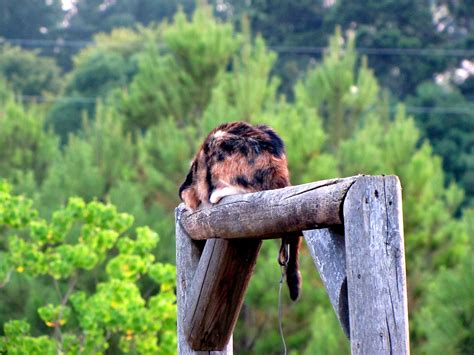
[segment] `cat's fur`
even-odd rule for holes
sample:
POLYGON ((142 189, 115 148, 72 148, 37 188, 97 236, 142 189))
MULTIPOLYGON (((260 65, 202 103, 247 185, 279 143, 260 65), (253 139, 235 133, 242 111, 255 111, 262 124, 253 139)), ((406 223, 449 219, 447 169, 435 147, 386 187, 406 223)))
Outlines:
MULTIPOLYGON (((230 195, 280 188, 290 185, 287 163, 283 141, 270 127, 263 125, 253 126, 243 121, 223 124, 211 131, 200 148, 193 161, 189 172, 184 182, 179 189, 179 195, 189 209, 194 210, 200 206, 218 203, 221 198, 230 195)), ((294 301, 298 298, 301 286, 301 278, 299 270, 298 257, 302 237, 284 237, 282 251, 285 245, 289 244, 289 256, 287 268, 287 281, 290 292, 290 296, 294 301)))

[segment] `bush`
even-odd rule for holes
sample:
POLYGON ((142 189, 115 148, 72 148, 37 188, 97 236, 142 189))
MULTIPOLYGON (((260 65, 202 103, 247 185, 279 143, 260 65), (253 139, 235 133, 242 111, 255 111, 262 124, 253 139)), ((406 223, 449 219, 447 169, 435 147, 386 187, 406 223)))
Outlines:
POLYGON ((56 289, 56 297, 46 299, 36 314, 23 314, 24 319, 6 321, 3 326, 4 334, 0 339, 0 351, 15 354, 93 353, 99 354, 109 349, 142 354, 174 353, 176 348, 176 336, 175 332, 176 312, 174 289, 175 277, 174 266, 155 262, 152 252, 159 239, 158 235, 146 227, 137 228, 134 239, 124 234, 134 221, 130 215, 117 212, 115 207, 94 201, 86 204, 81 198, 71 198, 66 207, 54 212, 50 222, 40 218, 29 199, 12 195, 8 184, 0 183, 0 229, 5 241, 1 247, 0 281, 2 287, 9 286, 13 274, 27 282, 39 281, 56 289), (30 321, 39 316, 44 323, 43 334, 30 334, 30 321))

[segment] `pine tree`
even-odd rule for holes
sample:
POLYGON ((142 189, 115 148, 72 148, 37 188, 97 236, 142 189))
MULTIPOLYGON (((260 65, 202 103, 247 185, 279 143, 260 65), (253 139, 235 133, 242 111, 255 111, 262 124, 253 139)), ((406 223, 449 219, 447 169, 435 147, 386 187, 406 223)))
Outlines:
POLYGON ((112 188, 120 181, 133 178, 138 171, 136 167, 137 147, 133 144, 131 134, 124 132, 120 118, 114 109, 99 105, 94 121, 84 120, 83 125, 83 132, 79 135, 70 135, 68 143, 64 148, 62 154, 52 161, 52 165, 49 173, 43 184, 40 201, 45 210, 53 210, 66 202, 68 197, 76 195, 88 200, 96 198, 105 201, 112 188))
MULTIPOLYGON (((99 104, 89 120, 82 122, 82 130, 70 136, 61 154, 53 155, 44 174, 35 200, 43 215, 49 215, 71 195, 79 195, 88 201, 96 199, 115 203, 120 211, 133 212, 138 224, 150 224, 161 233, 162 245, 153 253, 161 260, 174 261, 173 209, 178 202, 177 189, 183 179, 198 145, 209 131, 221 122, 242 119, 255 123, 265 123, 275 128, 285 141, 293 184, 326 178, 362 174, 399 174, 403 187, 406 252, 411 316, 422 309, 437 330, 446 319, 456 318, 455 307, 446 309, 449 314, 436 314, 439 301, 427 295, 433 290, 443 301, 450 294, 430 285, 433 279, 455 285, 462 281, 454 276, 461 260, 465 260, 469 233, 466 220, 454 219, 463 198, 462 191, 453 184, 446 188, 440 159, 434 155, 428 142, 420 141, 420 133, 401 105, 393 112, 365 60, 359 60, 354 50, 352 36, 342 42, 340 31, 335 34, 323 59, 295 88, 295 101, 291 102, 276 93, 281 80, 272 74, 276 56, 259 36, 253 40, 246 29, 240 33, 208 16, 209 10, 201 7, 190 21, 180 12, 172 24, 162 26, 157 33, 165 48, 150 40, 143 52, 136 48, 136 56, 128 48, 115 52, 103 43, 88 49, 77 57, 79 67, 103 49, 105 53, 113 52, 123 59, 138 58, 140 64, 127 89, 103 105, 99 104), (444 268, 448 276, 433 276, 444 268)), ((346 349, 347 342, 336 320, 311 260, 303 249, 301 263, 304 281, 301 301, 291 306, 286 298, 283 307, 285 332, 289 348, 297 352, 327 353, 335 349, 346 349)), ((270 353, 281 349, 277 325, 277 295, 280 273, 276 260, 278 241, 269 241, 264 243, 235 335, 235 349, 239 352, 270 353)), ((411 323, 413 348, 437 349, 436 345, 416 321, 411 323)), ((463 292, 459 292, 459 304, 470 305, 463 292)), ((12 293, 7 304, 16 304, 12 293)), ((17 113, 21 117, 23 108, 18 104, 17 113)), ((42 323, 33 323, 35 330, 42 323)))
POLYGON ((233 36, 232 27, 228 24, 221 24, 212 18, 212 13, 209 7, 203 5, 196 10, 191 21, 187 20, 184 12, 177 12, 173 24, 162 26, 163 49, 155 43, 149 43, 147 51, 139 58, 139 70, 123 99, 121 110, 127 118, 127 123, 130 128, 146 129, 161 119, 165 119, 170 116, 181 125, 193 123, 201 116, 210 99, 212 90, 229 63, 229 59, 236 50, 240 40, 233 36))
POLYGON ((340 29, 337 29, 335 35, 331 37, 328 48, 321 64, 309 72, 305 81, 297 84, 296 91, 297 100, 303 100, 316 109, 323 119, 325 127, 329 134, 329 145, 335 150, 341 141, 351 136, 356 128, 362 123, 367 112, 377 102, 378 85, 373 73, 367 66, 367 60, 363 57, 361 65, 357 65, 357 55, 354 49, 354 35, 350 33, 344 46, 344 39, 341 35, 340 29))
POLYGON ((74 66, 66 78, 63 94, 68 99, 56 101, 48 114, 47 121, 61 137, 63 144, 67 141, 68 134, 76 132, 82 128, 82 119, 85 112, 92 120, 95 114, 97 99, 109 103, 113 102, 119 91, 130 83, 137 70, 138 53, 143 50, 143 40, 156 40, 158 31, 154 28, 140 30, 122 29, 113 30, 110 34, 100 33, 94 36, 94 43, 79 51, 73 58, 74 66))
POLYGON ((33 101, 37 98, 29 96, 39 96, 58 93, 61 87, 60 80, 60 69, 52 58, 44 57, 40 56, 38 51, 34 50, 25 50, 18 47, 6 44, 0 46, 0 76, 4 78, 15 93, 21 95, 25 96, 33 101))
POLYGON ((464 230, 457 231, 463 233, 468 238, 467 247, 457 250, 460 254, 460 262, 452 268, 443 268, 430 278, 427 291, 424 295, 425 301, 423 306, 415 316, 414 321, 422 334, 421 351, 425 353, 468 354, 474 346, 474 301, 472 295, 474 291, 474 285, 472 281, 474 277, 474 241, 472 237, 474 232, 474 209, 464 211, 464 230))
POLYGON ((4 82, 0 81, 3 93, 0 97, 0 177, 8 180, 15 184, 18 190, 22 190, 34 193, 35 188, 45 180, 50 168, 51 161, 59 154, 57 137, 49 130, 44 130, 45 117, 43 108, 34 104, 27 107, 23 105, 15 99, 13 94, 4 82))

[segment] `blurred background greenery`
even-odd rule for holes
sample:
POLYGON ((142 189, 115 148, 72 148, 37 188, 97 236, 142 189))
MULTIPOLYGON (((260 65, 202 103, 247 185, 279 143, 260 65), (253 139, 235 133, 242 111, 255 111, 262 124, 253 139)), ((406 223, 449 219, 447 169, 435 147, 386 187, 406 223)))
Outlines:
MULTIPOLYGON (((293 184, 358 173, 399 175, 403 189, 411 345, 413 353, 471 354, 474 348, 474 285, 472 241, 474 230, 474 5, 473 1, 437 0, 320 1, 262 0, 209 1, 179 0, 0 0, 0 176, 13 187, 13 193, 29 197, 41 217, 47 220, 73 196, 114 204, 120 211, 134 215, 134 226, 147 225, 159 233, 161 240, 152 252, 158 261, 173 263, 175 252, 173 210, 178 203, 177 189, 200 142, 208 131, 223 121, 240 120, 271 125, 285 139, 293 184)), ((292 305, 287 297, 284 307, 284 328, 291 354, 347 354, 349 345, 338 325, 307 250, 302 253, 303 292, 300 301, 292 305)), ((265 242, 234 336, 236 354, 281 353, 277 322, 277 297, 279 274, 276 243, 265 242)), ((25 277, 16 272, 5 286, 0 280, 0 325, 19 317, 30 321, 32 335, 54 335, 41 322, 37 309, 50 299, 55 287, 41 279, 25 277)), ((13 230, 0 225, 0 252, 6 261, 12 250, 6 240, 13 230)), ((8 277, 8 267, 0 264, 0 279, 8 277)), ((96 286, 91 280, 82 286, 92 293, 96 286)), ((144 346, 127 350, 145 353, 152 350, 144 346)), ((120 350, 112 345, 109 354, 120 350)))

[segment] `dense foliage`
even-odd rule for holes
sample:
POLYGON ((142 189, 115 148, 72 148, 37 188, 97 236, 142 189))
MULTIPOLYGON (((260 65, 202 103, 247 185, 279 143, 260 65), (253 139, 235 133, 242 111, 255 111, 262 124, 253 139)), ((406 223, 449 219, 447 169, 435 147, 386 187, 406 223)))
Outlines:
MULTIPOLYGON (((129 215, 117 212, 115 207, 94 201, 86 204, 81 198, 71 198, 65 207, 54 212, 50 222, 39 217, 36 210, 31 207, 31 201, 11 194, 8 186, 3 182, 0 186, 0 226, 2 233, 2 243, 0 277, 3 281, 1 287, 8 287, 15 272, 17 282, 23 280, 35 287, 52 287, 56 293, 54 297, 50 294, 46 296, 35 314, 25 314, 34 321, 39 317, 45 326, 53 330, 50 336, 37 334, 45 333, 43 329, 32 329, 28 319, 11 319, 3 324, 4 336, 0 337, 0 351, 11 353, 47 354, 62 353, 70 354, 87 353, 101 353, 114 346, 125 352, 148 353, 174 353, 176 346, 175 322, 176 316, 174 289, 174 267, 169 264, 157 263, 151 251, 157 246, 158 235, 146 227, 136 228, 136 238, 126 237, 124 233, 131 225, 134 219, 129 215), (145 284, 150 287, 142 297, 145 284), (95 283, 95 288, 90 287, 91 282, 95 283)), ((4 320, 11 312, 4 308, 1 316, 4 320)))
MULTIPOLYGON (((49 103, 26 103, 14 96, 21 91, 9 77, 0 84, 0 176, 9 181, 0 188, 0 293, 1 348, 13 353, 84 352, 105 351, 150 353, 175 351, 174 270, 168 263, 174 263, 173 209, 178 202, 177 188, 184 177, 197 146, 210 129, 223 121, 241 120, 272 125, 285 141, 293 184, 352 174, 398 174, 402 183, 410 315, 411 345, 415 353, 464 352, 472 347, 472 291, 457 286, 472 278, 472 213, 457 182, 468 188, 472 171, 472 133, 468 129, 473 117, 468 111, 448 121, 442 112, 429 112, 412 118, 408 107, 425 106, 466 105, 465 93, 450 85, 442 87, 426 82, 410 93, 407 106, 383 90, 380 85, 391 80, 377 75, 384 65, 356 52, 362 33, 345 31, 350 12, 336 21, 343 29, 335 29, 329 17, 324 20, 332 33, 323 56, 303 70, 299 62, 292 81, 287 80, 281 56, 269 48, 265 39, 276 41, 264 31, 280 21, 284 29, 277 38, 299 38, 292 29, 297 29, 303 43, 314 36, 302 30, 325 12, 323 4, 312 7, 311 15, 296 28, 280 19, 298 2, 281 1, 282 6, 269 17, 264 17, 267 1, 256 1, 248 20, 231 24, 248 7, 236 1, 232 11, 222 1, 218 13, 227 23, 214 18, 210 7, 202 5, 190 16, 179 10, 171 21, 145 27, 115 29, 109 33, 95 34, 98 29, 109 30, 117 24, 128 25, 140 18, 120 16, 120 9, 136 8, 134 0, 111 2, 104 13, 97 10, 102 1, 78 1, 78 13, 70 28, 81 28, 95 35, 94 41, 75 55, 71 71, 63 78, 62 93, 70 99, 49 103), (252 36, 249 23, 264 36, 252 36), (142 224, 158 232, 162 240, 157 247, 157 235, 142 224), (443 333, 449 334, 449 347, 443 340, 443 333), (444 305, 454 296, 457 304, 444 305), (109 21, 100 21, 105 12, 109 21)), ((308 253, 302 252, 303 293, 300 301, 291 305, 286 298, 283 310, 285 331, 289 348, 297 353, 320 354, 347 352, 348 343, 337 322, 308 253)), ((276 261, 277 243, 265 241, 234 337, 236 353, 277 353, 281 347, 277 324, 277 298, 279 271, 276 261)), ((411 2, 405 12, 387 15, 389 22, 418 10, 428 17, 425 7, 411 2)), ((387 36, 363 22, 374 42, 387 36)), ((406 41, 408 27, 397 34, 397 41, 406 41)), ((301 14, 311 4, 305 1, 299 3, 301 14)), ((381 12, 394 2, 377 3, 381 12)), ((412 69, 406 62, 402 68, 404 77, 412 69)), ((424 81, 427 73, 417 68, 424 81)))
MULTIPOLYGON (((385 0, 374 1, 322 0, 318 1, 266 0, 209 0, 217 17, 234 24, 241 29, 247 27, 241 20, 246 18, 254 33, 262 35, 268 45, 280 53, 271 70, 282 79, 277 89, 292 101, 296 82, 304 78, 307 68, 323 57, 323 49, 336 26, 340 26, 343 33, 354 32, 355 45, 367 58, 368 66, 373 69, 379 83, 396 98, 409 99, 407 111, 413 115, 424 136, 430 140, 435 152, 443 158, 443 165, 448 183, 454 178, 466 191, 469 203, 474 195, 472 180, 473 168, 472 157, 472 101, 474 97, 473 52, 474 44, 473 5, 467 1, 440 0, 402 1, 385 0), (450 119, 437 119, 435 131, 431 126, 432 120, 425 117, 441 115, 450 119), (437 93, 440 89, 454 93, 440 101, 437 93), (438 89, 426 90, 426 83, 434 83, 436 77, 438 89), (463 142, 446 143, 453 139, 463 142)), ((5 0, 0 19, 0 36, 6 37, 15 44, 37 47, 43 54, 54 57, 63 69, 68 70, 73 66, 72 77, 66 79, 65 98, 57 101, 47 120, 53 124, 64 142, 69 132, 80 129, 80 118, 83 110, 93 117, 96 98, 104 98, 110 89, 129 83, 138 63, 133 58, 136 51, 146 40, 142 35, 143 25, 153 28, 153 24, 168 22, 179 7, 189 18, 199 0, 75 0, 70 8, 60 10, 59 1, 42 1, 34 6, 23 6, 23 1, 5 0), (97 45, 80 62, 73 57, 92 40, 97 45), (120 52, 124 47, 130 52, 128 56, 120 52), (21 31, 14 28, 21 24, 21 31)), ((19 86, 33 87, 53 74, 55 69, 45 62, 28 68, 19 86)), ((170 80, 187 80, 187 77, 177 77, 169 63, 155 63, 163 66, 170 80)), ((31 60, 23 57, 7 71, 24 71, 23 66, 31 60)), ((156 40, 161 46, 158 51, 163 52, 171 42, 156 40)), ((164 90, 162 98, 173 100, 172 93, 164 90)), ((396 110, 395 103, 391 100, 390 110, 396 110)), ((58 81, 50 79, 55 87, 58 81)), ((190 92, 179 92, 186 96, 190 92)))

